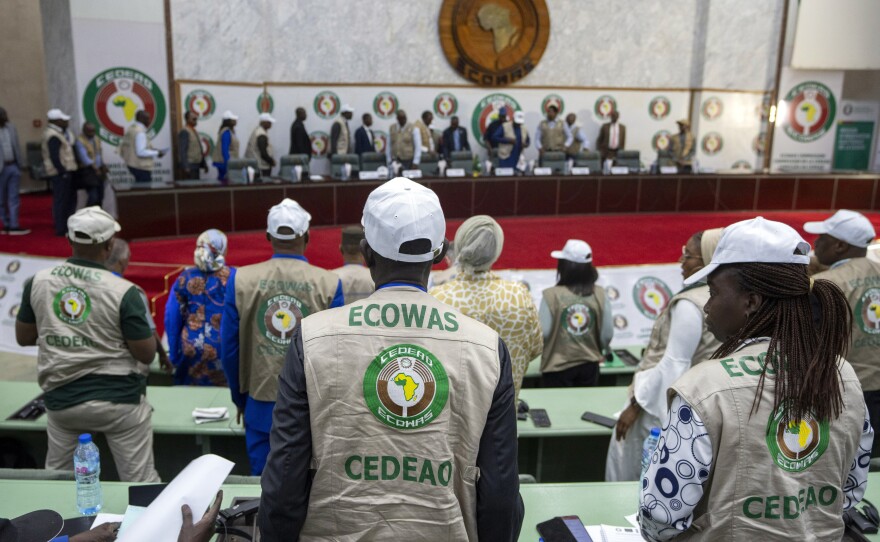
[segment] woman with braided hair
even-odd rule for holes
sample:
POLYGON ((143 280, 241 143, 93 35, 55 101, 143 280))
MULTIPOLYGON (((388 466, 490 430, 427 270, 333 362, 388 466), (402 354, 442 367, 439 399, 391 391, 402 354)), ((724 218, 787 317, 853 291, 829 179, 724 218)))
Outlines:
POLYGON ((708 328, 722 344, 710 360, 693 368, 669 388, 669 412, 649 467, 643 475, 639 517, 646 540, 840 540, 844 528, 841 513, 860 501, 865 491, 873 434, 858 379, 849 363, 843 358, 849 339, 851 315, 844 295, 831 281, 811 280, 807 274, 809 245, 788 225, 758 218, 727 226, 709 265, 685 280, 688 285, 708 276, 710 297, 704 308, 708 328))

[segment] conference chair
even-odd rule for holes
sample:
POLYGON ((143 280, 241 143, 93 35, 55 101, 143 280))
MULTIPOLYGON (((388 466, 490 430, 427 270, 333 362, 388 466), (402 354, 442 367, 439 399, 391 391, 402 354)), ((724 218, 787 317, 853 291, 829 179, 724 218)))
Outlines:
POLYGON ((676 161, 674 160, 672 151, 668 149, 664 150, 659 150, 657 157, 657 167, 676 167, 677 165, 676 161))
POLYGON ((45 170, 43 164, 41 142, 26 142, 26 151, 27 165, 32 179, 37 180, 45 179, 45 170))
POLYGON ((418 169, 421 169, 423 177, 435 177, 439 176, 439 154, 432 152, 421 153, 420 164, 418 164, 418 169))
POLYGON ((566 172, 566 156, 564 152, 544 152, 541 157, 540 164, 541 167, 548 167, 552 169, 554 175, 564 175, 566 172))
POLYGON ((638 173, 640 169, 640 155, 639 151, 627 150, 622 150, 617 152, 617 157, 615 161, 615 166, 623 167, 627 167, 630 173, 638 173))
POLYGON ((471 176, 473 172, 473 154, 469 151, 456 151, 450 153, 450 158, 447 168, 454 169, 460 168, 465 170, 465 176, 471 176))
POLYGON ((359 157, 357 154, 336 154, 331 157, 331 178, 338 180, 347 180, 356 179, 360 170, 359 157), (351 164, 351 171, 348 179, 343 179, 345 164, 351 164))
POLYGON ((585 167, 589 168, 591 174, 597 174, 602 172, 601 156, 600 153, 595 151, 581 151, 575 156, 574 163, 574 167, 585 167))
POLYGON ((284 181, 293 183, 300 182, 309 178, 309 155, 305 154, 293 154, 291 155, 283 155, 280 159, 280 164, 279 177, 284 181), (302 170, 299 180, 297 178, 295 168, 297 166, 301 166, 302 170))
POLYGON ((376 171, 379 167, 386 166, 387 168, 386 156, 384 153, 372 152, 365 152, 360 155, 360 171, 376 171))
POLYGON ((257 159, 253 158, 230 158, 227 164, 227 178, 230 184, 249 184, 246 174, 247 167, 251 167, 254 171, 255 179, 260 176, 260 172, 257 159))

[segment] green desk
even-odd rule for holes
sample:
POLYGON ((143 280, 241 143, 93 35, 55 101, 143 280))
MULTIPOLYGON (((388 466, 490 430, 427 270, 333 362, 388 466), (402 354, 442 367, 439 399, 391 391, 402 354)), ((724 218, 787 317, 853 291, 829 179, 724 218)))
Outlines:
MULTIPOLYGON (((600 364, 600 386, 627 386, 632 380, 632 375, 635 371, 635 366, 626 365, 615 353, 613 361, 600 364)), ((540 356, 531 361, 524 376, 524 387, 534 387, 539 380, 541 375, 540 370, 541 358, 540 356)), ((643 346, 629 346, 616 349, 629 351, 635 358, 640 359, 643 346)))
MULTIPOLYGON (((525 513, 519 542, 534 542, 539 538, 534 525, 558 515, 578 515, 585 524, 606 524, 622 526, 629 525, 623 517, 636 513, 638 506, 638 484, 634 482, 616 483, 530 484, 521 485, 520 491, 525 505, 525 513)), ((0 480, 0 494, 15 495, 15 499, 0 499, 0 517, 8 518, 15 517, 34 510, 48 508, 58 511, 63 517, 72 518, 78 516, 75 506, 75 483, 67 481, 34 481, 0 480)), ((128 484, 117 482, 103 482, 104 512, 123 514, 128 501, 128 484)), ((229 507, 234 497, 255 497, 260 495, 260 487, 256 485, 224 485, 224 507, 229 507)), ((880 473, 871 473, 866 497, 874 502, 880 501, 880 473)), ((869 535, 868 540, 880 541, 880 535, 869 535)))

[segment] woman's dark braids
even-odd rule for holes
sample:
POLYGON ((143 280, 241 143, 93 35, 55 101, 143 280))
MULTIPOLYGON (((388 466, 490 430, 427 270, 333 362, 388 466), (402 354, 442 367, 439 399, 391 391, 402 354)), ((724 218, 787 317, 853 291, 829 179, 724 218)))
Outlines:
POLYGON ((773 411, 784 404, 784 418, 787 422, 802 420, 810 413, 820 421, 838 417, 843 407, 837 362, 839 356, 845 356, 850 340, 852 316, 844 293, 833 283, 826 280, 815 280, 811 287, 806 265, 785 264, 744 263, 728 265, 737 273, 739 286, 743 291, 759 293, 765 300, 736 334, 725 341, 714 354, 713 359, 729 356, 748 338, 771 337, 752 411, 757 412, 768 369, 775 383, 773 411))

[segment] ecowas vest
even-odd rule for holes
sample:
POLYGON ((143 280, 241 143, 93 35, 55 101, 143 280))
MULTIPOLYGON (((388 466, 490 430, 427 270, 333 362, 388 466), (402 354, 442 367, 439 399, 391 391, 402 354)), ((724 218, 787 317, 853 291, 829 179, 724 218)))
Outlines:
POLYGON ((224 158, 222 152, 222 139, 225 132, 230 132, 229 159, 237 159, 239 156, 239 141, 234 132, 230 128, 226 127, 219 131, 217 141, 212 153, 212 162, 217 163, 224 163, 224 158))
POLYGON ((335 295, 339 280, 335 274, 294 258, 273 258, 264 262, 239 268, 235 277, 235 301, 239 314, 240 391, 259 401, 275 402, 277 394, 277 380, 295 328, 301 319, 308 315, 328 308, 335 295))
POLYGON ((59 159, 63 167, 69 172, 76 171, 77 165, 72 146, 63 133, 49 126, 43 133, 41 143, 44 170, 47 176, 51 177, 59 174, 52 161, 49 154, 48 144, 51 139, 58 139, 61 143, 59 150, 59 159))
MULTIPOLYGON (((686 288, 673 297, 658 317, 652 329, 648 344, 636 371, 641 372, 657 366, 665 353, 667 347, 671 325, 671 313, 674 306, 684 300, 692 303, 697 306, 702 314, 705 305, 709 298, 709 289, 707 285, 701 284, 697 286, 686 288)), ((701 338, 691 362, 692 367, 704 361, 708 360, 721 344, 707 328, 704 317, 701 338)), ((628 396, 632 399, 635 386, 631 383, 628 390, 628 396)))
MULTIPOLYGON (((515 145, 511 143, 501 143, 497 145, 497 154, 500 159, 507 159, 512 153, 515 145)), ((507 121, 502 124, 504 138, 515 140, 515 133, 513 121, 507 121)), ((523 149, 529 144, 529 135, 523 124, 521 126, 521 142, 523 149)))
POLYGON ((414 143, 413 132, 414 128, 412 124, 408 123, 401 128, 399 123, 393 123, 390 129, 391 156, 398 159, 408 161, 413 159, 414 155, 414 143))
POLYGON ((342 284, 345 303, 349 304, 367 297, 373 293, 375 286, 368 268, 364 266, 355 264, 349 264, 332 271, 339 276, 342 284))
POLYGON ((558 372, 588 362, 598 362, 604 359, 600 344, 600 331, 603 319, 606 294, 602 287, 595 285, 592 295, 582 296, 572 293, 566 286, 556 286, 543 291, 544 299, 554 319, 550 337, 545 345, 542 357, 541 373, 558 372))
POLYGON ((858 448, 865 416, 865 406, 859 381, 851 365, 841 358, 838 364, 844 408, 839 418, 824 422, 809 417, 794 426, 784 422, 780 412, 772 411, 775 382, 769 370, 758 410, 749 416, 769 343, 763 342, 745 347, 728 358, 700 364, 683 375, 669 390, 669 398, 678 393, 698 413, 711 440, 714 466, 703 485, 704 493, 694 512, 693 526, 675 540, 731 541, 736 540, 840 540, 843 533, 842 510, 845 498, 842 490, 858 448))
POLYGON ((429 152, 434 152, 434 146, 433 139, 431 131, 424 123, 420 118, 414 123, 414 127, 420 131, 421 146, 429 152))
MULTIPOLYGON (((136 152, 136 147, 135 143, 138 134, 146 132, 145 128, 139 123, 135 123, 129 127, 124 136, 119 151, 124 161, 128 167, 149 171, 152 171, 154 164, 154 159, 151 157, 139 157, 136 152)), ((152 150, 152 145, 148 140, 147 148, 152 150)))
POLYGON ((248 141, 245 154, 245 158, 256 159, 258 162, 258 166, 260 170, 271 169, 272 165, 268 162, 264 160, 257 146, 257 139, 261 136, 265 136, 267 139, 267 154, 274 159, 274 150, 272 146, 267 132, 263 127, 258 125, 252 133, 248 141))
POLYGON ((101 140, 96 136, 90 139, 83 134, 80 134, 77 138, 79 142, 84 148, 89 159, 94 163, 97 155, 101 155, 103 158, 101 140))
POLYGON ((570 129, 572 140, 571 144, 566 147, 565 151, 568 156, 575 156, 582 151, 582 142, 578 138, 581 128, 578 126, 572 126, 570 129))
POLYGON ((350 134, 348 124, 342 116, 333 121, 340 126, 340 130, 335 149, 333 149, 333 154, 346 154, 349 152, 350 142, 350 134))
POLYGON ((553 152, 564 150, 565 136, 564 127, 562 121, 557 120, 552 128, 547 120, 542 120, 538 127, 541 134, 541 145, 543 150, 553 152))
POLYGON ((842 265, 815 275, 813 279, 825 279, 833 282, 840 287, 846 296, 853 314, 851 343, 847 357, 859 377, 862 387, 866 391, 880 390, 880 264, 868 258, 854 258, 842 265))
POLYGON ((109 270, 82 266, 67 262, 41 271, 33 277, 30 300, 37 318, 38 338, 38 382, 45 392, 92 374, 124 376, 138 371, 137 360, 131 355, 121 331, 120 318, 120 307, 123 297, 134 286, 131 282, 113 275, 109 270))
POLYGON ((196 130, 189 126, 186 126, 185 129, 189 135, 187 144, 186 155, 186 162, 191 167, 200 164, 203 158, 203 153, 200 136, 196 130))
POLYGON ((476 482, 480 475, 476 465, 480 440, 500 374, 498 335, 488 327, 465 316, 423 292, 409 287, 388 287, 350 306, 321 313, 303 321, 304 363, 312 428, 313 468, 317 469, 311 488, 308 513, 299 541, 332 540, 339 542, 387 540, 476 541, 476 482))

